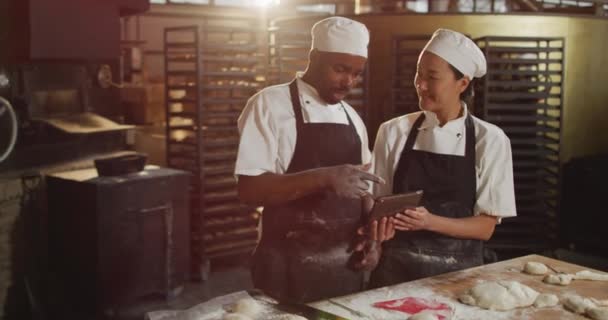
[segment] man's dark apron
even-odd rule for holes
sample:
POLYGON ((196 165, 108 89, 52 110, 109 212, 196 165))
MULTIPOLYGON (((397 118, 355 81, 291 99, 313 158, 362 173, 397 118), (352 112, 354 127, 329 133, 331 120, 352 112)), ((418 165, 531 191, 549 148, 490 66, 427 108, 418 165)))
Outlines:
MULTIPOLYGON (((254 255, 252 273, 255 287, 280 300, 292 302, 308 302, 361 291, 363 282, 363 273, 350 270, 347 266, 350 256, 347 250, 356 233, 356 229, 361 225, 361 200, 342 198, 328 192, 324 192, 301 198, 283 205, 265 207, 262 217, 262 236, 254 255)), ((296 120, 297 138, 294 154, 286 173, 294 173, 315 168, 347 164, 361 164, 361 142, 351 119, 345 111, 349 125, 330 123, 304 123, 296 81, 294 80, 289 87, 296 120)))
MULTIPOLYGON (((394 176, 393 194, 419 190, 425 190, 421 204, 431 213, 450 218, 459 218, 472 216, 476 198, 475 143, 475 131, 472 118, 469 114, 465 119, 466 137, 465 156, 437 154, 413 149, 419 129, 425 118, 424 112, 415 122, 409 134, 394 176)), ((370 283, 371 287, 379 287, 413 280, 483 264, 483 243, 479 240, 459 239, 423 230, 425 231, 401 231, 391 240, 384 243, 382 256, 378 266, 371 275, 370 283)))

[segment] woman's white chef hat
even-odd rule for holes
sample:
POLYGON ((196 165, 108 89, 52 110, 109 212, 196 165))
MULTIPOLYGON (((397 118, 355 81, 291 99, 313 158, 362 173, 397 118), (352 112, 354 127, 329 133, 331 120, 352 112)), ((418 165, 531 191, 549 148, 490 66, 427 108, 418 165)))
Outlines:
POLYGON ((313 25, 311 32, 312 36, 312 49, 325 52, 329 52, 344 53, 363 57, 367 58, 368 54, 369 34, 368 30, 364 24, 344 17, 331 17, 319 21, 313 25))
POLYGON ((486 73, 487 65, 484 54, 474 42, 464 35, 458 32, 446 29, 437 29, 434 33, 429 41, 424 48, 421 54, 427 51, 435 54, 445 60, 470 79, 483 77, 486 73))

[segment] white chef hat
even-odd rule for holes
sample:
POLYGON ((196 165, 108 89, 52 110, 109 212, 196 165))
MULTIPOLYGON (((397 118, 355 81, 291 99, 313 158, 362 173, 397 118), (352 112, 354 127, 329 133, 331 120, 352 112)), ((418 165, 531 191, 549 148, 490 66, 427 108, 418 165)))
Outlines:
POLYGON ((483 77, 486 73, 487 65, 484 54, 474 42, 464 35, 458 32, 446 29, 437 29, 434 33, 429 41, 424 48, 422 52, 428 51, 437 55, 445 60, 470 79, 483 77))
POLYGON ((319 21, 313 25, 311 32, 312 36, 312 49, 316 49, 320 51, 343 53, 360 56, 367 58, 368 53, 369 33, 365 25, 359 22, 343 17, 331 17, 319 21))

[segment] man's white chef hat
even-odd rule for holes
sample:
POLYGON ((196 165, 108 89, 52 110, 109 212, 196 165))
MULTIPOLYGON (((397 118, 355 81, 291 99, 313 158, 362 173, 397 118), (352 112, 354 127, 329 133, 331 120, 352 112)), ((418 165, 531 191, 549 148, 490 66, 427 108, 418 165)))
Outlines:
POLYGON ((429 41, 423 49, 422 54, 426 51, 433 53, 445 60, 470 79, 483 77, 486 73, 487 65, 484 54, 474 42, 464 35, 458 32, 446 29, 437 29, 434 33, 429 41))
POLYGON ((313 25, 311 32, 312 36, 312 49, 317 49, 318 51, 329 52, 343 53, 360 56, 367 58, 368 54, 369 32, 365 25, 359 22, 343 17, 331 17, 319 21, 313 25))

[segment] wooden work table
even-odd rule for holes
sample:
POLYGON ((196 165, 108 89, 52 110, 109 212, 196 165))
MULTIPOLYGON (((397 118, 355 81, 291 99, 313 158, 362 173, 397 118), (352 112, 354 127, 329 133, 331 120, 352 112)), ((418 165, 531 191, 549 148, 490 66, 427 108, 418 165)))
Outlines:
POLYGON ((465 305, 458 302, 457 297, 468 289, 480 282, 486 281, 509 280, 518 281, 532 288, 541 293, 555 293, 561 300, 562 294, 571 293, 602 300, 608 299, 608 281, 573 280, 571 284, 567 286, 549 285, 542 282, 543 276, 528 275, 521 272, 525 263, 529 261, 541 262, 561 272, 574 273, 585 269, 600 272, 592 269, 537 255, 529 255, 513 259, 409 282, 401 284, 317 302, 309 304, 315 308, 335 314, 352 320, 359 319, 406 319, 408 314, 399 312, 382 310, 370 306, 376 302, 409 297, 425 298, 448 304, 452 307, 451 319, 588 319, 582 316, 577 315, 565 310, 561 304, 550 308, 540 308, 530 307, 506 311, 491 311, 465 305), (359 316, 339 305, 343 305, 360 312, 359 316))

